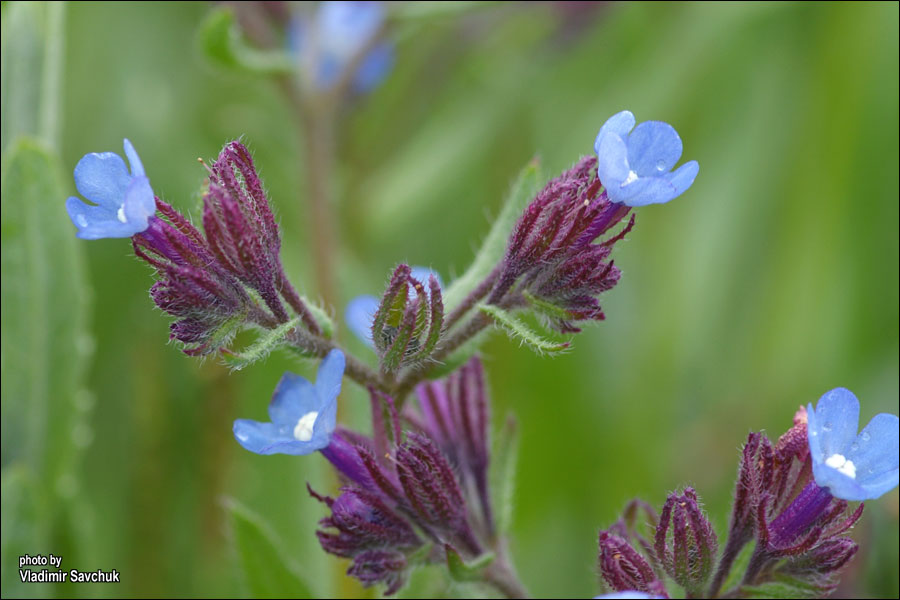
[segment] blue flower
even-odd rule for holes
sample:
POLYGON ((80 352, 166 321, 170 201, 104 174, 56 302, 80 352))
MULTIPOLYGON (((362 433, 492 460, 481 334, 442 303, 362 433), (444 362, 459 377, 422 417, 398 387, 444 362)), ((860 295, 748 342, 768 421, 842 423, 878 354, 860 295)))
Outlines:
POLYGON ((275 390, 269 409, 271 421, 266 423, 244 419, 235 420, 233 428, 235 437, 242 446, 254 453, 266 455, 279 453, 294 455, 305 455, 329 446, 336 422, 337 398, 340 392, 345 360, 343 353, 335 349, 328 354, 319 366, 315 385, 299 375, 285 373, 275 390))
MULTIPOLYGON (((318 90, 329 90, 340 80, 344 71, 354 59, 372 40, 379 32, 385 20, 384 8, 380 2, 346 1, 321 2, 312 24, 302 19, 296 20, 290 31, 290 46, 301 62, 301 67, 307 77, 318 90)), ((393 46, 386 41, 372 47, 359 64, 352 81, 354 89, 359 92, 365 92, 374 88, 388 73, 393 63, 393 46)))
POLYGON ((129 140, 124 139, 124 150, 131 167, 130 175, 122 158, 117 154, 109 152, 87 154, 79 162, 74 171, 75 186, 82 195, 96 204, 89 204, 75 197, 69 197, 66 202, 66 208, 72 221, 78 229, 77 237, 84 239, 123 238, 145 231, 149 225, 149 219, 156 210, 154 195, 144 171, 141 161, 129 140))
POLYGON ((647 121, 635 126, 635 116, 629 111, 623 111, 609 118, 601 128, 595 141, 594 149, 598 156, 598 176, 612 202, 628 205, 633 207, 656 203, 665 203, 679 196, 691 186, 698 173, 699 167, 697 161, 689 161, 672 173, 671 170, 682 155, 682 141, 672 125, 658 121, 647 121))
POLYGON ((821 397, 816 408, 809 404, 807 408, 809 446, 815 480, 819 486, 828 488, 832 495, 845 500, 858 501, 877 498, 897 486, 900 479, 900 437, 898 416, 884 413, 876 415, 858 435, 859 403, 854 394, 845 388, 835 388, 821 397))
MULTIPOLYGON (((362 295, 354 298, 349 302, 345 310, 345 321, 349 329, 368 346, 374 349, 374 344, 372 336, 372 324, 380 303, 379 299, 371 295, 362 295)), ((430 275, 434 275, 443 289, 443 284, 438 273, 426 267, 416 266, 411 268, 411 276, 424 284, 428 281, 430 275)), ((426 285, 426 294, 428 289, 426 285)))

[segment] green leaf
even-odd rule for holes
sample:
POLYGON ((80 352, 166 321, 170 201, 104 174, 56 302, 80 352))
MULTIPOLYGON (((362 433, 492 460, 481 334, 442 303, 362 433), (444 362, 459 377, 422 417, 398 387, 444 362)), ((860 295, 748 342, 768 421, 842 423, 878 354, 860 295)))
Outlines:
POLYGON ((26 466, 19 464, 4 468, 0 485, 1 509, 3 527, 0 531, 0 581, 4 597, 50 597, 54 595, 52 588, 54 584, 42 584, 22 583, 18 571, 18 557, 26 554, 31 555, 53 551, 47 545, 48 532, 46 519, 42 515, 42 504, 33 479, 26 466))
POLYGON ((236 23, 233 11, 227 7, 220 6, 211 10, 200 26, 198 33, 198 40, 204 54, 213 64, 233 71, 266 75, 279 75, 293 73, 296 67, 290 53, 278 50, 261 50, 248 45, 242 36, 236 23))
POLYGON ((494 439, 491 468, 489 476, 492 493, 492 503, 496 509, 496 533, 501 536, 508 532, 511 526, 514 503, 515 482, 519 444, 519 438, 517 425, 513 415, 508 415, 504 426, 494 439))
MULTIPOLYGON (((273 350, 279 347, 284 343, 285 337, 290 331, 301 325, 301 318, 297 317, 259 336, 256 341, 241 352, 226 352, 222 354, 225 361, 233 370, 239 370, 265 357, 273 350)), ((219 329, 221 330, 229 326, 232 330, 242 324, 244 320, 244 315, 240 315, 231 319, 219 329)))
POLYGON ((738 597, 745 598, 785 598, 790 599, 813 598, 822 597, 824 590, 812 584, 792 578, 781 576, 778 581, 769 582, 754 586, 741 586, 738 591, 738 597))
POLYGON ((516 222, 521 214, 540 189, 542 181, 538 162, 535 158, 520 173, 511 188, 498 215, 474 260, 467 270, 449 286, 444 295, 446 310, 448 314, 471 292, 485 279, 504 256, 508 239, 516 222))
POLYGON ((37 482, 49 493, 73 494, 78 480, 73 473, 81 449, 89 443, 91 433, 85 418, 93 402, 84 389, 86 369, 94 341, 88 335, 89 291, 86 286, 82 241, 78 240, 64 208, 65 193, 60 181, 58 160, 39 141, 21 137, 10 146, 2 166, 2 200, 0 204, 2 239, 2 314, 0 318, 2 413, 2 452, 4 464, 19 460, 31 469, 37 482))
POLYGON ((297 564, 287 556, 280 541, 270 526, 257 514, 233 498, 226 498, 222 502, 230 517, 234 545, 250 595, 255 598, 310 598, 314 597, 297 564))
POLYGON ((0 145, 4 151, 15 138, 21 135, 34 135, 53 147, 57 144, 59 133, 59 103, 61 96, 61 78, 63 59, 65 2, 12 2, 4 5, 0 43, 2 47, 2 68, 0 72, 0 96, 2 100, 0 112, 0 145))
POLYGON ((527 325, 508 312, 496 306, 487 304, 480 304, 478 309, 493 318, 495 322, 503 328, 511 338, 527 345, 536 353, 540 355, 547 353, 552 354, 564 351, 570 347, 570 342, 559 342, 546 339, 534 331, 527 325))
POLYGON ((445 543, 445 551, 448 569, 450 574, 453 579, 459 582, 469 582, 484 581, 483 571, 487 567, 494 561, 495 555, 490 552, 481 555, 467 564, 451 545, 445 543))
POLYGON ((729 590, 739 585, 745 574, 754 550, 755 544, 746 544, 741 550, 735 559, 727 576, 721 588, 722 591, 729 590))

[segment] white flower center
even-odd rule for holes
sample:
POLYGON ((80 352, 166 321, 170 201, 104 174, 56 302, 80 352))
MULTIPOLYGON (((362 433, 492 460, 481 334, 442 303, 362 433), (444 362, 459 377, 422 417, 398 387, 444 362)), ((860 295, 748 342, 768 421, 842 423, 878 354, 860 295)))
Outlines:
POLYGON ((295 439, 302 442, 308 442, 312 437, 315 422, 318 416, 318 412, 314 411, 304 414, 298 421, 293 432, 295 439))
POLYGON ((826 465, 835 469, 853 479, 856 477, 856 468, 852 461, 848 460, 841 454, 834 454, 824 461, 826 465))
POLYGON ((628 175, 621 185, 622 187, 626 186, 631 183, 632 183, 638 179, 638 176, 636 172, 632 170, 630 170, 628 175))
POLYGON ((127 221, 124 210, 124 205, 123 205, 118 209, 117 213, 117 217, 120 222, 124 223, 128 222, 127 221))

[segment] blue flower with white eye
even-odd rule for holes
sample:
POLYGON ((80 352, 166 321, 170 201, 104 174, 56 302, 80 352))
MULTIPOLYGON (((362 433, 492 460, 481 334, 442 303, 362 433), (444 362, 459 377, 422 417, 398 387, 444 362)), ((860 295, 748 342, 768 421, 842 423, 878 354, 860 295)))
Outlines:
POLYGON ((833 496, 851 501, 860 501, 877 498, 896 487, 900 481, 900 436, 898 429, 900 421, 897 416, 884 413, 876 415, 858 435, 859 403, 854 394, 845 388, 835 388, 821 397, 815 409, 810 403, 807 408, 809 446, 815 480, 820 487, 827 487, 833 496))
POLYGON ((66 202, 66 208, 72 221, 78 229, 77 236, 83 239, 119 238, 130 237, 147 229, 149 225, 149 219, 155 212, 155 198, 139 157, 129 140, 124 139, 124 150, 131 168, 131 173, 119 155, 109 152, 87 154, 77 163, 74 174, 76 186, 81 195, 96 204, 89 204, 76 197, 69 197, 66 202))
POLYGON ((239 418, 234 422, 233 431, 236 439, 244 448, 258 454, 266 455, 275 454, 304 455, 328 447, 336 424, 337 398, 340 392, 345 363, 345 357, 341 351, 335 349, 328 354, 319 366, 315 384, 311 383, 301 376, 286 372, 277 386, 269 407, 270 422, 261 422, 239 418))
MULTIPOLYGON (((374 344, 372 336, 372 324, 380 303, 379 299, 370 295, 362 295, 354 298, 349 302, 345 310, 345 322, 350 330, 369 347, 374 349, 374 344)), ((430 275, 434 275, 442 289, 443 284, 438 273, 426 267, 416 266, 411 268, 411 276, 424 284, 429 280, 430 275)), ((429 293, 426 285, 426 293, 429 293)))
POLYGON ((681 157, 683 148, 679 135, 671 125, 658 121, 647 121, 635 126, 635 116, 629 111, 623 111, 609 118, 601 128, 596 138, 594 148, 598 158, 598 177, 605 188, 610 201, 633 207, 656 203, 665 203, 679 196, 691 186, 699 171, 698 161, 689 161, 672 173, 672 169, 681 157))
MULTIPOLYGON (((289 44, 297 57, 308 80, 319 90, 327 90, 333 87, 359 52, 363 50, 379 32, 385 20, 384 8, 380 2, 350 1, 327 1, 320 4, 314 18, 309 20, 299 18, 293 23, 289 33, 289 44)), ((370 91, 386 76, 393 64, 393 45, 383 41, 371 48, 361 60, 352 78, 353 88, 359 92, 370 91)))

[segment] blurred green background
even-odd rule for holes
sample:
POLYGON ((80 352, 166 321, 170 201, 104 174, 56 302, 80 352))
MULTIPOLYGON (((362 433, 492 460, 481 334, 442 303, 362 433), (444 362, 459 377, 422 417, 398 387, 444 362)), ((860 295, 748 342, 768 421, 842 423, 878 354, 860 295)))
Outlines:
MULTIPOLYGON (((600 591, 595 570, 597 534, 634 495, 660 506, 667 493, 686 483, 697 487, 720 535, 724 535, 740 445, 749 431, 764 429, 775 438, 789 426, 795 409, 837 386, 849 387, 861 398, 863 425, 874 413, 898 411, 898 3, 803 3, 506 4, 403 20, 391 32, 397 43, 395 69, 373 94, 355 99, 340 116, 337 218, 342 242, 338 276, 342 300, 381 289, 391 268, 400 261, 433 266, 449 281, 466 268, 518 169, 537 153, 548 176, 591 152, 595 134, 607 117, 622 109, 674 124, 701 170, 693 189, 670 204, 640 209, 636 229, 615 253, 624 278, 603 300, 608 320, 578 336, 571 354, 542 360, 497 332, 483 351, 498 423, 514 411, 522 433, 512 537, 512 558, 535 596, 591 597, 600 591)), ((239 568, 225 498, 233 498, 271 524, 274 535, 318 596, 359 593, 341 574, 347 565, 321 552, 312 531, 326 511, 304 491, 333 485, 323 457, 261 457, 242 450, 232 439, 231 422, 238 417, 261 419, 276 381, 288 369, 311 375, 314 367, 280 354, 234 375, 214 361, 189 359, 167 342, 168 321, 148 299, 151 271, 133 257, 127 240, 77 241, 64 213, 64 199, 75 192, 71 170, 90 151, 120 151, 123 136, 135 143, 157 195, 194 216, 204 174, 195 158, 213 158, 224 143, 241 135, 252 150, 282 225, 284 265, 302 292, 314 298, 304 199, 302 130, 278 88, 266 79, 227 74, 210 67, 197 50, 196 33, 209 5, 182 3, 74 3, 50 11, 48 35, 63 58, 59 88, 17 72, 7 28, 28 33, 13 2, 3 4, 4 119, 10 85, 42 85, 54 98, 39 131, 61 161, 45 171, 40 148, 19 167, 47 173, 43 208, 7 191, 15 173, 5 172, 3 201, 3 595, 148 597, 248 595, 253 589, 239 568), (63 555, 62 568, 120 570, 119 586, 20 586, 15 557, 25 552, 63 555)), ((854 534, 862 546, 837 595, 848 597, 898 597, 898 493, 871 502, 854 534)), ((367 422, 367 399, 347 380, 342 413, 357 426, 367 422)), ((456 594, 435 570, 415 577, 417 591, 456 594)), ((4 125, 4 156, 27 125, 4 125)), ((343 338, 363 357, 367 351, 344 331, 343 338)))

